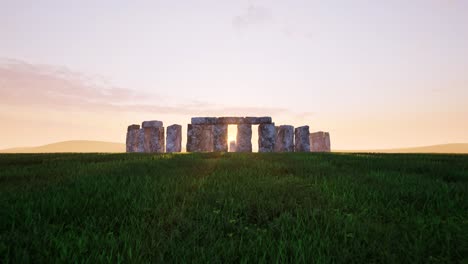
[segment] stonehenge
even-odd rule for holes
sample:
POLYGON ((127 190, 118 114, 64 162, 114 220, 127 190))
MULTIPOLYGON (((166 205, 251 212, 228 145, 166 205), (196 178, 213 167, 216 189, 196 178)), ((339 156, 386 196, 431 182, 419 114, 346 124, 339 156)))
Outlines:
POLYGON ((275 125, 276 124, 273 123, 269 124, 260 124, 258 128, 258 151, 261 152, 272 152, 275 150, 276 134, 276 130, 275 125))
POLYGON ((238 124, 237 127, 236 149, 236 152, 252 152, 252 141, 251 143, 252 135, 252 125, 250 124, 238 124))
POLYGON ((213 128, 213 142, 214 146, 213 147, 213 151, 218 152, 227 152, 228 150, 228 145, 227 141, 228 135, 228 125, 226 124, 215 124, 213 128))
POLYGON ((167 127, 166 140, 166 152, 168 153, 177 152, 181 152, 182 150, 181 146, 182 138, 182 126, 180 125, 175 124, 167 127))
POLYGON ((276 137, 275 148, 275 152, 293 152, 294 150, 294 127, 289 125, 282 125, 278 127, 277 126, 276 137))
POLYGON ((127 130, 126 143, 126 152, 138 152, 140 140, 139 142, 140 126, 140 125, 133 124, 133 125, 128 126, 127 130))
MULTIPOLYGON (((258 125, 258 152, 330 152, 330 138, 329 133, 320 131, 313 133, 309 133, 309 126, 294 127, 289 125, 285 125, 275 126, 271 117, 191 117, 191 123, 187 125, 187 131, 186 152, 252 152, 252 125, 258 125), (236 140, 228 143, 228 125, 237 125, 237 133, 236 140)), ((182 126, 177 124, 168 126, 166 132, 162 121, 154 120, 149 121, 143 121, 141 125, 132 124, 127 127, 126 142, 126 152, 147 153, 167 153, 182 152, 182 126)))
POLYGON ((309 126, 303 126, 295 128, 295 140, 294 151, 297 152, 310 152, 310 139, 309 134, 310 136, 309 130, 309 126))
POLYGON ((311 133, 310 136, 310 144, 311 152, 329 152, 331 151, 330 140, 330 136, 328 132, 318 131, 320 132, 311 133))
POLYGON ((144 137, 143 144, 145 153, 163 153, 165 148, 164 133, 164 127, 162 126, 162 122, 158 121, 146 121, 142 123, 144 137))

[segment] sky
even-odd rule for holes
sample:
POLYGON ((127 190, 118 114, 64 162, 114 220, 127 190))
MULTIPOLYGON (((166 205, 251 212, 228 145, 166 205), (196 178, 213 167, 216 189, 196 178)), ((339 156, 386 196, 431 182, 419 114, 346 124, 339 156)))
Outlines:
POLYGON ((192 116, 271 116, 277 125, 309 125, 311 131, 330 131, 332 149, 369 149, 411 147, 436 144, 468 142, 468 0, 406 0, 248 1, 201 0, 197 1, 42 0, 36 1, 0 0, 0 148, 40 145, 59 141, 80 139, 125 142, 126 126, 146 120, 162 120, 166 126, 177 123, 183 125, 183 144, 186 137, 186 127, 192 116))

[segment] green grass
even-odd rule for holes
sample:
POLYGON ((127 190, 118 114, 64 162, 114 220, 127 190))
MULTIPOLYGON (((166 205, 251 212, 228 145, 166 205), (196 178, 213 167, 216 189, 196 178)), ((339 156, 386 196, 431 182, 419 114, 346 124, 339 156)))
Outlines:
POLYGON ((280 262, 303 263, 452 263, 468 261, 468 155, 326 154, 294 153, 280 154, 261 154, 211 153, 207 154, 150 155, 138 154, 44 154, 0 155, 0 262, 9 263, 75 262, 80 263, 113 262, 218 262, 265 263, 280 262))

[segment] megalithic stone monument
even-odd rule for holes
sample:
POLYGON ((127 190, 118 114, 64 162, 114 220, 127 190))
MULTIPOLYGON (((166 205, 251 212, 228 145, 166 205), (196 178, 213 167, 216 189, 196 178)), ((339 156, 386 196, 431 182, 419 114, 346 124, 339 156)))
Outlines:
POLYGON ((330 136, 328 132, 318 131, 320 132, 315 132, 310 134, 310 138, 311 152, 330 152, 331 150, 330 136))
POLYGON ((295 146, 294 151, 297 152, 310 152, 310 137, 309 126, 303 126, 295 128, 295 146))
POLYGON ((215 124, 213 128, 213 142, 214 146, 213 147, 213 151, 218 152, 227 152, 228 150, 228 142, 227 144, 228 138, 228 125, 224 124, 215 124))
POLYGON ((189 124, 187 131, 187 152, 213 152, 213 125, 197 125, 189 124))
POLYGON ((252 141, 251 143, 252 135, 252 125, 250 124, 238 124, 237 127, 236 151, 237 152, 252 152, 252 141))
POLYGON ((274 152, 276 137, 276 130, 275 125, 276 124, 273 123, 269 124, 260 124, 258 127, 258 151, 261 152, 274 152))
MULTIPOLYGON (((252 125, 259 125, 258 130, 258 140, 259 152, 287 152, 330 151, 330 138, 329 133, 324 132, 320 132, 309 134, 309 126, 304 126, 294 129, 294 127, 289 125, 277 126, 273 123, 271 117, 193 117, 188 125, 187 134, 187 143, 186 148, 187 152, 210 152, 214 151, 221 152, 233 151, 238 152, 252 152, 252 125), (237 140, 232 142, 228 149, 228 125, 237 125, 237 140)), ((181 152, 182 130, 180 125, 172 125, 167 128, 167 137, 165 142, 163 122, 156 120, 151 121, 144 121, 140 129, 140 125, 131 125, 127 127, 126 142, 126 152, 146 152, 151 153, 176 152, 181 152)))
POLYGON ((177 152, 181 152, 182 132, 182 126, 180 125, 175 124, 167 127, 166 144, 166 152, 168 153, 177 152))
POLYGON ((276 133, 275 152, 293 152, 294 150, 294 127, 289 125, 282 125, 278 127, 278 131, 276 133))
POLYGON ((140 125, 133 124, 133 125, 128 126, 127 130, 126 139, 126 151, 127 153, 138 152, 139 136, 140 125))
POLYGON ((164 153, 165 148, 164 129, 162 121, 152 120, 154 121, 145 121, 142 123, 142 127, 144 134, 144 152, 149 153, 164 153))

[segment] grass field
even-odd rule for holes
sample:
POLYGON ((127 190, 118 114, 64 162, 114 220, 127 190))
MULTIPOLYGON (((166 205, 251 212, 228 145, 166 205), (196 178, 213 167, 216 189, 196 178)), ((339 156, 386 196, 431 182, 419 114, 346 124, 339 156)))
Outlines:
POLYGON ((260 154, 213 153, 209 154, 148 155, 140 154, 34 154, 0 155, 0 263, 79 262, 135 262, 224 262, 361 263, 455 263, 468 261, 468 155, 352 154, 260 154))

